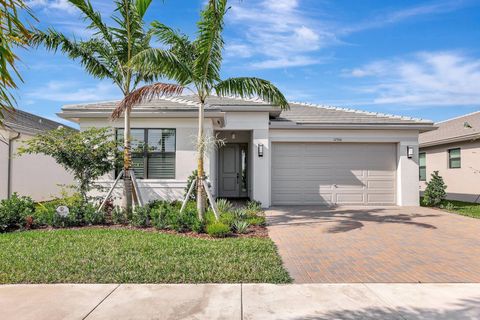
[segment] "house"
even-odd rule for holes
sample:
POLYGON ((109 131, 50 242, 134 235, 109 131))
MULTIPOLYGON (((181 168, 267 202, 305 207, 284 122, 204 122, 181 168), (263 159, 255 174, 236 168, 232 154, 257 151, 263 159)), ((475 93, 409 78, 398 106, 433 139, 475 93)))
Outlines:
POLYGON ((420 146, 420 189, 422 193, 425 190, 426 184, 430 176, 434 171, 438 171, 443 178, 447 186, 447 198, 453 200, 458 200, 470 202, 480 202, 480 110, 473 113, 441 122, 437 123, 438 129, 434 131, 422 133, 419 138, 420 146))
MULTIPOLYGON (((245 100, 234 98, 211 97, 207 102, 205 113, 206 122, 205 129, 208 136, 222 139, 226 143, 218 148, 210 148, 205 165, 213 194, 218 197, 239 198, 246 197, 260 201, 265 208, 272 205, 392 205, 415 206, 419 204, 418 183, 418 133, 434 129, 430 121, 323 106, 297 103, 291 103, 291 110, 283 112, 274 106, 255 100, 245 100)), ((195 96, 182 96, 174 98, 163 98, 135 107, 132 112, 133 160, 143 199, 178 199, 183 196, 187 178, 196 167, 195 137, 197 132, 198 103, 195 96)), ((59 113, 60 117, 79 123, 80 128, 113 126, 120 138, 122 134, 123 120, 112 122, 108 119, 118 101, 68 105, 59 113)), ((115 176, 113 172, 101 182, 110 187, 115 176)))
POLYGON ((3 127, 0 125, 0 199, 4 199, 10 196, 13 192, 17 192, 19 195, 30 196, 36 201, 41 201, 50 199, 60 195, 61 187, 58 185, 72 185, 74 182, 72 175, 68 173, 51 157, 38 154, 26 155, 20 156, 16 155, 16 151, 22 142, 37 134, 50 130, 54 130, 63 125, 57 122, 17 109, 13 112, 7 112, 3 121, 3 127))

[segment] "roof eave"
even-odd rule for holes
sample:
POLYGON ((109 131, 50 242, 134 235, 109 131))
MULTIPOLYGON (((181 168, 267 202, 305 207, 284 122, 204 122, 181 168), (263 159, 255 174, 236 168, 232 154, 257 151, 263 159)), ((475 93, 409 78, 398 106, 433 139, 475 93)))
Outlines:
POLYGON ((434 146, 442 145, 459 142, 467 142, 475 140, 480 139, 480 133, 477 133, 473 134, 457 137, 448 138, 439 140, 422 143, 419 144, 419 147, 422 148, 434 146))
POLYGON ((437 128, 432 124, 426 123, 409 123, 401 124, 395 123, 391 124, 387 123, 381 123, 377 124, 371 123, 366 123, 362 124, 356 123, 318 123, 304 124, 292 122, 286 122, 284 123, 271 121, 270 125, 270 129, 346 129, 359 130, 370 129, 411 130, 416 130, 420 132, 432 131, 437 128))

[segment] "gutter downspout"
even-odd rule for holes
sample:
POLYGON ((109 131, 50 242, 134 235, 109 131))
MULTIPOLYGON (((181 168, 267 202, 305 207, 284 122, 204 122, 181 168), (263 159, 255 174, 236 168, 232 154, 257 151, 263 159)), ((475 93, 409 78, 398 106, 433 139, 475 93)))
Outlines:
POLYGON ((20 132, 17 132, 17 136, 12 138, 8 138, 8 161, 7 188, 7 197, 9 200, 11 196, 11 192, 12 184, 11 186, 12 180, 12 164, 13 154, 12 156, 13 148, 13 142, 18 139, 20 138, 20 132))

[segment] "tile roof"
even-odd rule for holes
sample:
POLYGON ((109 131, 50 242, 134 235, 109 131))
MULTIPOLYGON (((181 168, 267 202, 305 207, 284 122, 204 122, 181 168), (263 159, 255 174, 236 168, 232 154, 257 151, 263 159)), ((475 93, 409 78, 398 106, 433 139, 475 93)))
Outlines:
MULTIPOLYGON (((35 134, 47 131, 56 129, 60 126, 71 128, 58 122, 53 121, 18 109, 12 112, 8 112, 4 113, 5 117, 3 121, 5 127, 9 128, 16 131, 27 133, 35 134)), ((70 128, 74 131, 76 129, 70 128)))
POLYGON ((439 128, 437 130, 423 133, 419 135, 419 143, 424 146, 442 144, 450 142, 470 140, 476 138, 480 138, 480 110, 472 113, 434 124, 439 128))
MULTIPOLYGON (((256 99, 242 99, 235 97, 224 97, 210 96, 206 102, 205 110, 230 111, 235 111, 235 109, 250 108, 254 110, 259 107, 263 107, 271 110, 274 115, 270 121, 277 123, 308 124, 422 124, 431 125, 432 121, 363 111, 351 109, 327 106, 293 102, 290 103, 290 110, 281 112, 272 105, 256 99)), ((196 110, 199 104, 195 95, 185 95, 177 97, 165 97, 142 104, 134 108, 137 112, 148 111, 171 111, 196 110)), ((63 111, 109 111, 113 110, 119 101, 108 101, 88 104, 67 105, 62 108, 63 111)))
POLYGON ((352 109, 335 107, 330 106, 291 102, 290 105, 290 110, 282 112, 278 118, 273 121, 290 121, 299 124, 382 124, 432 124, 432 121, 426 120, 392 115, 380 113, 369 112, 352 109))

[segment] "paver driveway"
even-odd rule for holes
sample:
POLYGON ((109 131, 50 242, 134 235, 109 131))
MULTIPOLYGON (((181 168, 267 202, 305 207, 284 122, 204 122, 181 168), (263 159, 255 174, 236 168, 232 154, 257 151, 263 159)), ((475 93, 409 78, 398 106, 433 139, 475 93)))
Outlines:
POLYGON ((326 282, 330 283, 347 282, 480 282, 480 220, 447 213, 434 209, 415 207, 367 208, 340 207, 333 209, 317 207, 290 206, 292 207, 274 207, 267 211, 269 226, 269 234, 277 245, 281 256, 292 277, 299 283, 314 282, 326 282))

